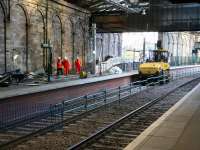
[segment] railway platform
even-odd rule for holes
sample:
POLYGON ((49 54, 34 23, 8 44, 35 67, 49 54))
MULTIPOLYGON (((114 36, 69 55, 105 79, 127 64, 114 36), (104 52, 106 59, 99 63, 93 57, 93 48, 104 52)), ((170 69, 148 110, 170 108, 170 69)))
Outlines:
POLYGON ((199 84, 176 104, 170 109, 161 117, 143 132, 133 141, 124 149, 127 150, 199 150, 200 148, 200 141, 199 143, 200 135, 200 127, 199 129, 200 123, 200 84, 199 84))
MULTIPOLYGON (((24 85, 20 86, 20 85, 9 88, 0 88, 1 93, 0 96, 0 104, 3 100, 7 100, 11 98, 15 98, 21 96, 33 95, 35 94, 48 92, 52 93, 51 92, 60 90, 67 89, 80 86, 86 86, 96 84, 97 87, 92 90, 87 90, 83 93, 80 93, 77 96, 77 91, 75 94, 72 93, 68 95, 64 94, 64 97, 69 97, 78 96, 93 92, 95 92, 95 89, 100 88, 115 88, 112 86, 119 86, 131 82, 133 76, 138 74, 138 70, 134 70, 130 72, 125 72, 121 74, 117 74, 101 76, 94 77, 83 79, 79 79, 68 81, 51 82, 48 84, 42 84, 35 86, 24 85), (112 84, 114 80, 118 80, 118 81, 119 83, 111 85, 109 82, 113 79, 112 84), (97 86, 97 84, 102 84, 103 82, 106 83, 105 85, 101 86, 97 86), (121 80, 119 82, 118 78, 119 79, 121 80)), ((190 65, 186 66, 181 66, 171 67, 171 70, 185 69, 186 68, 200 67, 200 65, 190 65)), ((70 90, 68 90, 68 93, 70 93, 70 90)))
POLYGON ((116 74, 103 76, 87 78, 85 79, 78 79, 70 81, 56 82, 51 82, 48 84, 42 84, 38 86, 24 86, 17 88, 12 88, 9 90, 3 89, 2 87, 2 91, 0 95, 0 99, 11 98, 9 97, 19 96, 36 93, 43 92, 60 89, 70 87, 83 85, 96 83, 100 82, 107 81, 115 79, 123 78, 138 74, 139 73, 135 70, 136 71, 121 73, 123 74, 116 74))

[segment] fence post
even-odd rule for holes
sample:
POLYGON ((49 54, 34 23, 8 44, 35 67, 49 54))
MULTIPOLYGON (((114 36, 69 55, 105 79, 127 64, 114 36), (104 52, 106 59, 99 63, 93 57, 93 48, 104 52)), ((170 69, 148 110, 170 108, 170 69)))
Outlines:
POLYGON ((106 105, 107 97, 107 90, 105 88, 104 94, 105 98, 104 96, 104 102, 106 105))
POLYGON ((118 95, 119 101, 120 103, 121 95, 121 89, 120 85, 118 89, 119 91, 118 95))
POLYGON ((85 110, 87 111, 88 100, 88 96, 86 94, 85 96, 85 110))
POLYGON ((61 110, 62 122, 64 118, 64 104, 65 106, 64 101, 62 101, 62 106, 61 110))
POLYGON ((140 80, 142 81, 138 81, 140 82, 139 85, 139 91, 137 92, 141 92, 142 90, 142 86, 143 80, 140 80))
POLYGON ((53 122, 53 112, 52 107, 53 107, 51 103, 50 105, 50 112, 51 122, 53 122))
POLYGON ((61 110, 61 122, 62 120, 61 128, 63 129, 64 122, 63 124, 64 118, 64 101, 62 101, 61 110))

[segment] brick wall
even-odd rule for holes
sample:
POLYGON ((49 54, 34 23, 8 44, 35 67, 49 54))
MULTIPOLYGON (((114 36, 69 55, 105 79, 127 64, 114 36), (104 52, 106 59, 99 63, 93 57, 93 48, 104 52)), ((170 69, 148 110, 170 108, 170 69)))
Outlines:
MULTIPOLYGON (((45 42, 45 29, 48 28, 48 40, 50 40, 53 46, 53 65, 55 68, 55 61, 57 57, 65 56, 67 55, 72 63, 72 56, 81 55, 88 50, 88 45, 83 38, 82 34, 83 30, 88 30, 89 26, 88 20, 90 15, 87 11, 69 4, 64 1, 59 1, 62 5, 56 3, 49 0, 48 25, 47 27, 45 23, 46 21, 45 15, 46 5, 46 0, 12 0, 11 4, 10 13, 10 18, 7 22, 7 47, 6 51, 7 55, 7 71, 19 68, 23 71, 36 71, 42 69, 46 64, 47 51, 41 47, 41 43, 45 42), (74 42, 78 42, 80 43, 73 43, 73 42, 72 38, 74 32, 74 42), (81 24, 81 28, 77 27, 81 24), (75 45, 73 50, 73 44, 75 45), (85 44, 83 47, 83 42, 85 44)), ((0 7, 0 73, 3 73, 5 71, 4 64, 4 54, 5 56, 4 47, 4 33, 3 20, 4 18, 1 6, 0 7)), ((85 34, 89 34, 86 31, 85 34)), ((83 57, 80 58, 84 59, 83 57)))

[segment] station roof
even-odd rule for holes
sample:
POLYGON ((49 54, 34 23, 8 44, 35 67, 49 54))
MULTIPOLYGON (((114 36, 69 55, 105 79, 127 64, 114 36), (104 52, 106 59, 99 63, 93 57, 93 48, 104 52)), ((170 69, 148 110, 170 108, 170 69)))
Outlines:
POLYGON ((169 0, 173 3, 200 3, 200 1, 198 0, 169 0))
POLYGON ((136 32, 147 31, 158 31, 162 32, 173 31, 200 31, 200 19, 199 15, 200 11, 200 0, 66 0, 69 2, 86 9, 90 11, 92 15, 92 19, 97 25, 98 32, 133 32, 138 31, 136 32))
POLYGON ((68 0, 68 2, 75 4, 83 8, 87 9, 94 15, 100 15, 104 14, 110 15, 114 15, 126 13, 142 13, 143 10, 148 8, 149 3, 148 1, 150 0, 68 0))

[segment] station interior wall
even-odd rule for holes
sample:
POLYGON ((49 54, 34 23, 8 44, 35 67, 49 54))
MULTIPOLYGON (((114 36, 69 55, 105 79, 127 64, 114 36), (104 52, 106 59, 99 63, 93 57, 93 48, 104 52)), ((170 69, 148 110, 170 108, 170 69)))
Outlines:
MULTIPOLYGON (((85 68, 89 62, 92 62, 93 56, 92 51, 90 47, 91 42, 90 41, 89 20, 91 15, 89 11, 68 3, 66 1, 62 0, 57 1, 57 2, 49 0, 48 14, 48 18, 46 21, 46 0, 12 0, 11 4, 10 13, 9 17, 4 15, 5 8, 0 5, 0 74, 10 71, 14 70, 19 69, 23 72, 35 72, 47 69, 47 62, 49 54, 48 49, 41 48, 41 43, 47 43, 47 41, 51 41, 53 58, 52 61, 53 71, 57 70, 56 69, 56 62, 58 57, 62 57, 63 59, 66 55, 73 65, 77 55, 81 60, 82 64, 85 68)), ((103 38, 104 56, 114 54, 114 56, 119 55, 120 51, 120 46, 121 41, 120 34, 104 33, 103 38), (114 50, 119 47, 116 51, 114 50)), ((97 43, 97 54, 99 54, 98 50, 102 50, 98 46, 102 47, 97 43)))
POLYGON ((197 43, 195 34, 188 32, 166 32, 162 33, 163 48, 169 51, 171 55, 177 57, 177 56, 182 57, 191 57, 192 55, 192 51, 194 47, 195 41, 197 43))
POLYGON ((97 60, 104 61, 107 56, 118 57, 122 56, 122 33, 98 33, 97 36, 97 55, 96 53, 97 57, 97 60))

